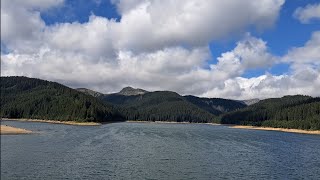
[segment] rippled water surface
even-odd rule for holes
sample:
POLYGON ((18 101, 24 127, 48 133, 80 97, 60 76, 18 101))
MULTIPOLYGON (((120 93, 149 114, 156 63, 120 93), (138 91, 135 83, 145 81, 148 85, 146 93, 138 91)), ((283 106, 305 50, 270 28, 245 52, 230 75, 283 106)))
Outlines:
POLYGON ((1 124, 5 124, 41 132, 33 135, 1 135, 1 180, 8 179, 304 179, 320 179, 320 136, 279 132, 236 129, 232 129, 225 126, 217 126, 201 124, 165 124, 143 123, 117 123, 98 126, 76 126, 28 122, 12 122, 6 121, 1 124))

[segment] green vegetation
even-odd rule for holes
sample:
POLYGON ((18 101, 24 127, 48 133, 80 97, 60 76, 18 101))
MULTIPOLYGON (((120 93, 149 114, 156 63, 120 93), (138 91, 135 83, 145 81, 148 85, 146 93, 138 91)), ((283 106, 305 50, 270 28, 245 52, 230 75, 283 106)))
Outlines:
POLYGON ((39 119, 84 121, 99 122, 121 120, 162 121, 191 122, 203 123, 206 122, 215 122, 227 124, 252 125, 257 126, 276 127, 315 130, 320 130, 320 98, 299 95, 293 96, 286 96, 282 98, 275 98, 263 100, 255 104, 248 106, 238 101, 216 98, 201 98, 193 96, 181 96, 175 92, 165 91, 148 92, 140 89, 127 88, 119 93, 105 95, 88 89, 80 89, 81 92, 62 85, 57 83, 38 79, 23 77, 1 77, 1 117, 10 118, 24 118, 39 119))
POLYGON ((320 130, 320 98, 314 98, 307 96, 295 95, 297 96, 286 96, 282 98, 275 98, 263 100, 258 103, 239 110, 228 113, 221 116, 221 123, 232 124, 250 125, 272 127, 273 127, 301 129, 320 130))
POLYGON ((194 96, 184 96, 186 100, 203 109, 215 115, 220 115, 227 112, 239 109, 246 107, 247 106, 243 103, 233 100, 218 98, 201 98, 194 96))
POLYGON ((112 94, 106 95, 102 97, 102 101, 112 104, 118 107, 119 110, 126 120, 131 120, 156 121, 166 121, 189 122, 214 122, 216 117, 212 114, 206 111, 187 101, 185 98, 174 92, 166 91, 158 91, 156 92, 149 92, 141 95, 127 96, 119 94, 112 94))
POLYGON ((77 91, 57 83, 32 78, 22 77, 1 77, 1 117, 12 118, 26 118, 39 119, 62 120, 85 121, 101 122, 103 121, 114 120, 116 117, 112 106, 104 104, 97 99, 93 97, 77 91))

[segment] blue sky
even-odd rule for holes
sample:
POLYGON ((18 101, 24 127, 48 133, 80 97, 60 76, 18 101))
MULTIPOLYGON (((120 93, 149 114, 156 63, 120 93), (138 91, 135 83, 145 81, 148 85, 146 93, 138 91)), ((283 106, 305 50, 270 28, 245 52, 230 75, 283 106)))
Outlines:
POLYGON ((63 5, 49 9, 49 10, 41 13, 41 15, 45 22, 49 25, 56 23, 68 22, 72 22, 77 21, 82 23, 88 21, 89 17, 92 13, 98 16, 107 17, 105 18, 111 19, 111 18, 120 20, 119 19, 121 18, 119 14, 117 12, 116 6, 109 1, 111 0, 67 0, 63 5))
POLYGON ((304 93, 315 96, 320 95, 316 90, 320 83, 320 62, 318 49, 320 35, 320 4, 318 0, 266 0, 259 2, 250 0, 225 2, 194 0, 179 1, 135 0, 131 1, 119 0, 64 0, 18 1, 3 0, 1 11, 1 54, 4 75, 23 75, 57 81, 73 87, 85 87, 104 92, 113 92, 127 85, 153 90, 173 90, 183 94, 191 94, 210 97, 250 98, 304 93))
MULTIPOLYGON (((253 28, 250 32, 255 36, 259 37, 266 41, 267 41, 269 49, 274 55, 281 56, 285 55, 291 47, 296 47, 303 46, 305 42, 309 40, 311 35, 315 31, 320 30, 320 25, 319 21, 314 20, 309 24, 302 24, 292 16, 297 7, 303 7, 309 4, 313 4, 318 2, 318 0, 291 0, 285 2, 281 11, 278 19, 274 26, 262 32, 257 32, 257 30, 253 28)), ((250 70, 244 75, 247 77, 252 77, 263 74, 267 71, 277 75, 288 72, 289 66, 288 64, 278 64, 270 68, 264 68, 260 69, 250 70)), ((237 40, 232 39, 231 41, 214 43, 210 46, 213 56, 217 57, 223 52, 233 49, 237 40)))

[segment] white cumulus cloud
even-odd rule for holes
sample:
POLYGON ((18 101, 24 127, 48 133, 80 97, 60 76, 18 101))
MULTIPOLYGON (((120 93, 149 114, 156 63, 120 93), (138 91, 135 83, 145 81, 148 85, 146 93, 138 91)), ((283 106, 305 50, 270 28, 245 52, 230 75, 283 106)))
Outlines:
POLYGON ((248 28, 255 27, 261 29, 272 27, 285 0, 271 0, 253 1, 249 0, 237 1, 226 0, 222 1, 214 0, 210 1, 200 0, 126 0, 113 0, 121 17, 120 21, 97 16, 92 14, 87 22, 58 23, 49 26, 41 19, 40 12, 52 7, 62 5, 62 1, 47 0, 41 1, 14 1, 4 0, 1 7, 1 44, 5 46, 8 52, 1 52, 1 75, 21 75, 46 79, 56 81, 74 87, 85 87, 106 93, 117 91, 127 85, 153 90, 172 90, 182 94, 190 94, 203 96, 241 99, 275 97, 288 94, 299 94, 320 95, 316 89, 320 89, 319 64, 319 32, 315 32, 310 39, 303 47, 296 47, 289 50, 288 54, 283 57, 276 57, 269 52, 267 44, 264 40, 252 36, 246 32, 248 28), (214 60, 207 43, 214 41, 227 38, 234 35, 243 38, 237 42, 235 48, 223 53, 214 60), (259 68, 268 68, 277 63, 290 63, 290 72, 277 76, 267 73, 258 77, 248 78, 241 77, 247 70, 259 68))
POLYGON ((316 19, 320 20, 320 3, 316 4, 310 4, 305 7, 300 7, 296 9, 293 15, 296 18, 302 23, 309 23, 311 20, 316 19))
POLYGON ((306 42, 304 46, 300 47, 294 47, 289 50, 288 54, 284 57, 284 61, 302 64, 305 63, 313 63, 319 65, 320 65, 320 31, 317 31, 312 33, 311 39, 306 42))

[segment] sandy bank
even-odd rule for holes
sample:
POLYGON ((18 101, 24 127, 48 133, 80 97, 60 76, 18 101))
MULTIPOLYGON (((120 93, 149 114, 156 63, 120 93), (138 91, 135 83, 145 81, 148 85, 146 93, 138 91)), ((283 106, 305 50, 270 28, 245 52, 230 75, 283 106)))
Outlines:
POLYGON ((249 126, 237 125, 233 125, 235 126, 230 126, 230 128, 248 129, 259 130, 274 131, 289 132, 294 133, 311 134, 316 134, 320 135, 320 130, 309 130, 293 129, 280 128, 264 127, 249 126))
POLYGON ((138 121, 130 120, 125 122, 134 123, 150 123, 169 124, 199 124, 218 125, 227 126, 230 128, 248 129, 259 130, 274 131, 289 132, 294 133, 311 134, 315 134, 319 135, 320 134, 320 130, 308 130, 294 129, 278 128, 266 127, 248 126, 238 125, 228 124, 210 123, 195 123, 183 122, 165 121, 138 121))
POLYGON ((167 121, 139 121, 129 120, 124 122, 135 123, 148 123, 163 124, 201 124, 216 125, 220 125, 222 124, 214 123, 197 123, 183 122, 167 121))
POLYGON ((24 129, 13 127, 5 125, 1 125, 1 129, 0 132, 1 132, 0 134, 3 135, 11 135, 26 134, 31 134, 32 132, 32 131, 24 129))
POLYGON ((38 122, 45 123, 60 124, 73 125, 90 126, 94 126, 101 125, 101 123, 91 122, 84 122, 68 121, 64 121, 52 120, 48 120, 32 119, 14 119, 2 118, 2 120, 10 120, 15 121, 32 122, 38 122))

